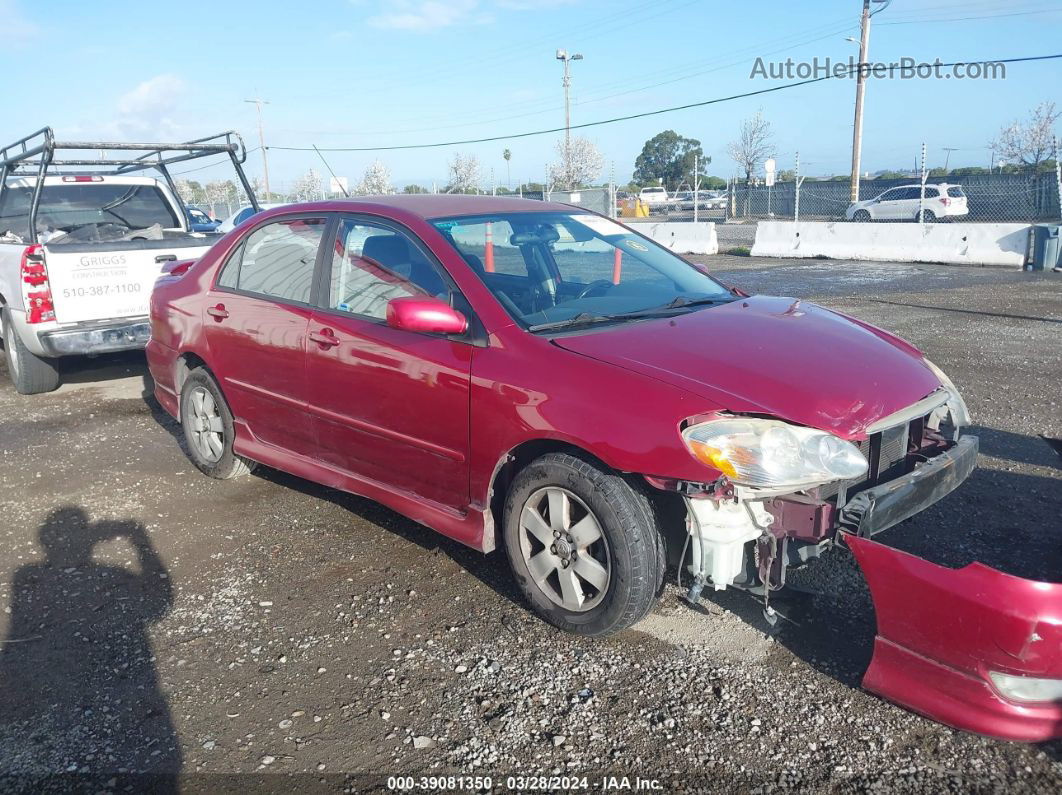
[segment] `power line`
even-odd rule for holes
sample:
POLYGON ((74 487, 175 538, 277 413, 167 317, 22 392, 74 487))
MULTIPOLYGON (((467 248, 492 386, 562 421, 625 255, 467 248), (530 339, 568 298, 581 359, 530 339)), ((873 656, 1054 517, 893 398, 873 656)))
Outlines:
MULTIPOLYGON (((844 78, 860 67, 854 65, 840 74, 829 74, 824 76, 753 91, 629 115, 574 125, 569 129, 580 129, 610 124, 737 100, 767 94, 834 79, 844 78)), ((365 152, 422 149, 492 142, 530 137, 565 131, 565 127, 560 127, 498 136, 422 144, 396 145, 368 147, 324 147, 319 151, 342 152, 365 152)), ((935 64, 940 67, 968 66, 974 64, 1007 64, 1062 59, 1062 54, 1049 55, 978 61, 963 61, 935 64)), ((287 151, 316 151, 317 147, 270 146, 266 148, 287 151)))
POLYGON ((917 24, 921 25, 939 22, 955 22, 1002 18, 1035 15, 1047 13, 1058 13, 1060 9, 1046 9, 1034 11, 1011 12, 996 14, 989 14, 974 16, 952 17, 931 17, 927 18, 885 22, 877 23, 880 25, 904 25, 917 24))

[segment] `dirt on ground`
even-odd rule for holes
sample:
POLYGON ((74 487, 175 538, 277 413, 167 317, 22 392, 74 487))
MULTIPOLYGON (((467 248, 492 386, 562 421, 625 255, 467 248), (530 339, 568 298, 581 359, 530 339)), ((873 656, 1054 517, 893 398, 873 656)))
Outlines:
MULTIPOLYGON (((773 599, 782 621, 770 628, 757 598, 733 590, 711 595, 696 610, 681 600, 672 570, 660 605, 640 626, 608 640, 588 640, 560 634, 531 614, 516 591, 503 553, 482 556, 371 502, 264 468, 233 482, 203 477, 182 453, 180 428, 153 401, 142 353, 64 362, 65 385, 53 394, 20 398, 3 378, 0 395, 0 790, 99 789, 388 789, 388 778, 452 775, 490 776, 494 791, 553 783, 532 776, 567 776, 565 789, 603 789, 607 775, 655 780, 663 790, 750 789, 1058 792, 1062 787, 1062 746, 1006 743, 954 730, 885 702, 859 688, 874 636, 874 612, 862 575, 849 554, 837 549, 792 578, 803 589, 773 599)), ((1042 437, 1062 439, 1062 276, 928 265, 768 261, 722 256, 704 259, 723 279, 746 290, 807 298, 875 323, 915 343, 950 374, 965 395, 982 441, 979 468, 954 495, 887 533, 888 542, 956 568, 977 560, 1026 577, 1062 580, 1062 458, 1042 437)), ((456 781, 443 788, 486 789, 483 781, 456 781)))

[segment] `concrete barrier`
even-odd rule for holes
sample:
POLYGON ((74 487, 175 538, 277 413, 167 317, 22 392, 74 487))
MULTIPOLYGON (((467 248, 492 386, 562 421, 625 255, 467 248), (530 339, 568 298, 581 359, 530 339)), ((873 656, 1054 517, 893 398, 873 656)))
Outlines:
POLYGON ((1025 224, 959 223, 937 223, 931 224, 901 223, 802 222, 760 221, 751 255, 758 256, 800 258, 822 257, 836 259, 1011 266, 1021 268, 1025 263, 1030 225, 1025 224))
POLYGON ((663 222, 659 223, 640 223, 633 228, 676 253, 685 254, 717 254, 719 249, 715 224, 711 222, 663 222))

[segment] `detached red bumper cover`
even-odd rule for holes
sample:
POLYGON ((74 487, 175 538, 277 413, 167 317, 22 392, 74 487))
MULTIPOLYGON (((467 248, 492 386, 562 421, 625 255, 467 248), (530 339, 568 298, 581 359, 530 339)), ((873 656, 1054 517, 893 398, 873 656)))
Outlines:
POLYGON ((977 562, 960 569, 946 568, 862 537, 845 535, 869 584, 878 620, 873 659, 862 683, 867 690, 941 722, 958 728, 1004 739, 1031 742, 1062 738, 1062 702, 1030 703, 1007 699, 996 690, 989 677, 990 671, 1019 676, 1062 680, 1062 584, 1036 582, 1005 574, 977 562))

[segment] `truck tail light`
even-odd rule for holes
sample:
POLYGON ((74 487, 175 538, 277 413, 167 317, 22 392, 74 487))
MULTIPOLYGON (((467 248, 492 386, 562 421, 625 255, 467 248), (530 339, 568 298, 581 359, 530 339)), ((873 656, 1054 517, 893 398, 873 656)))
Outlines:
POLYGON ((103 176, 90 176, 82 175, 80 176, 64 176, 62 179, 63 182, 73 182, 77 183, 86 182, 103 182, 103 176))
POLYGON ((25 248, 22 256, 20 269, 24 302, 27 314, 27 323, 34 324, 55 320, 54 305, 49 283, 43 248, 39 243, 25 248))

